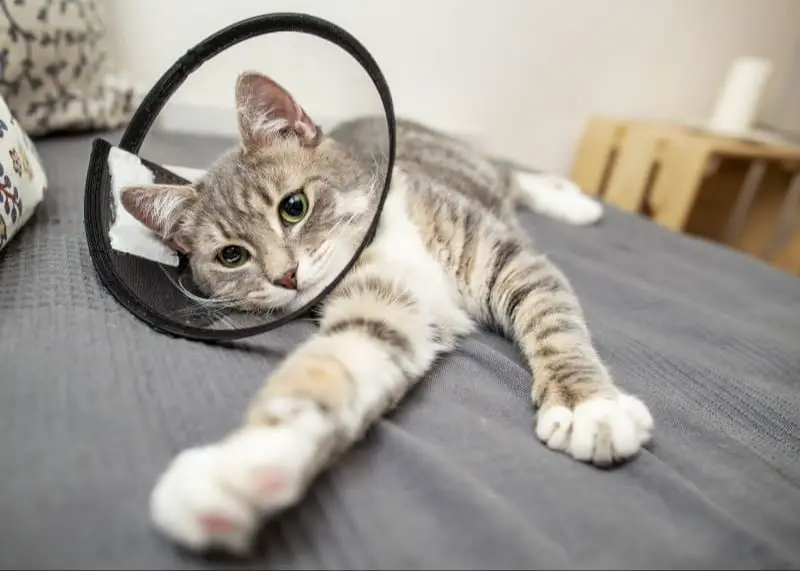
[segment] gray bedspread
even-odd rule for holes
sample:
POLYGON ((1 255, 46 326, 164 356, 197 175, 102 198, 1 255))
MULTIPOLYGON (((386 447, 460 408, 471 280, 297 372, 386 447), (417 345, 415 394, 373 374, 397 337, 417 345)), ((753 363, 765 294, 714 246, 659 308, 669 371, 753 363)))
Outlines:
MULTIPOLYGON (((470 338, 462 350, 443 361, 391 416, 381 421, 362 442, 316 482, 306 500, 265 528, 258 554, 250 561, 201 560, 177 551, 149 527, 146 500, 156 477, 178 450, 218 438, 236 424, 249 397, 288 351, 313 331, 305 321, 231 347, 214 347, 158 335, 118 306, 98 283, 84 241, 82 218, 84 180, 91 137, 73 136, 38 142, 52 185, 35 218, 0 256, 0 567, 29 569, 326 568, 492 569, 529 568, 798 568, 800 564, 800 281, 731 251, 662 230, 645 221, 610 209, 601 226, 579 229, 526 213, 523 220, 537 241, 567 273, 581 297, 598 349, 623 387, 645 398, 658 424, 654 444, 629 465, 603 472, 548 450, 534 438, 528 372, 512 344, 485 333, 470 338)), ((219 140, 153 135, 142 154, 163 163, 203 167, 225 143, 219 140)))

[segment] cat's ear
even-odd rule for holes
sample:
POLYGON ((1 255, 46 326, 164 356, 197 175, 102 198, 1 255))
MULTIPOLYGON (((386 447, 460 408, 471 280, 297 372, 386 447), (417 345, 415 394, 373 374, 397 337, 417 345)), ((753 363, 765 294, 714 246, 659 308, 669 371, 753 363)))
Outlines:
POLYGON ((289 92, 271 78, 256 72, 246 72, 239 75, 236 85, 236 100, 239 129, 243 144, 246 149, 257 149, 273 143, 277 139, 287 137, 296 137, 304 146, 316 146, 320 141, 323 132, 306 113, 289 92))
POLYGON ((161 238, 166 243, 174 249, 187 254, 187 245, 176 232, 179 223, 187 208, 192 204, 196 197, 196 191, 193 187, 186 185, 151 184, 151 185, 132 186, 124 188, 121 192, 121 202, 126 211, 161 238))

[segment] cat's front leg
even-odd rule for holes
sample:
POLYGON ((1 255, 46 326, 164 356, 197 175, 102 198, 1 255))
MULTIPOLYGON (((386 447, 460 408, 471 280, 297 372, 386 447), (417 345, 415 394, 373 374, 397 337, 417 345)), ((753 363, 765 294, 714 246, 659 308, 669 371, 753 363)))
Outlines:
POLYGON ((487 265, 474 283, 479 284, 488 314, 518 342, 530 362, 533 375, 532 398, 538 409, 536 435, 551 448, 567 452, 576 459, 606 466, 631 458, 650 440, 653 427, 653 419, 646 405, 636 397, 621 390, 612 380, 594 347, 578 301, 565 276, 544 255, 536 255, 512 236, 495 240, 491 250, 493 262, 487 265))
POLYGON ((150 513, 157 528, 174 541, 195 551, 213 547, 239 552, 249 550, 255 531, 265 518, 298 502, 324 466, 360 437, 379 416, 400 400, 414 381, 424 374, 441 347, 441 326, 431 322, 423 302, 391 279, 356 272, 327 304, 319 333, 284 360, 252 402, 243 425, 226 439, 213 445, 185 451, 175 458, 153 490, 150 513))

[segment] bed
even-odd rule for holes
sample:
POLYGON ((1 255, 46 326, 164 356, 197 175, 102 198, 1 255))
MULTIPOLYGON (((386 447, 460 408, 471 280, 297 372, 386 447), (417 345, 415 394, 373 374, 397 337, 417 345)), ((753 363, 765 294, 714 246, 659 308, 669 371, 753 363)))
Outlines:
MULTIPOLYGON (((177 451, 218 438, 235 425, 250 395, 290 349, 313 332, 310 322, 295 322, 280 330, 222 348, 156 334, 117 305, 96 280, 82 231, 83 188, 92 136, 76 135, 44 138, 37 143, 50 179, 49 192, 34 217, 0 256, 0 567, 22 569, 200 569, 231 568, 318 569, 467 569, 690 568, 787 569, 800 567, 800 280, 730 250, 664 230, 644 220, 608 207, 605 219, 597 227, 579 228, 525 213, 524 226, 567 274, 580 296, 598 348, 622 387, 645 398, 658 426, 653 444, 631 463, 614 470, 598 470, 546 449, 534 436, 528 372, 514 347, 499 337, 480 333, 469 338, 463 349, 443 360, 393 414, 382 420, 361 443, 316 481, 306 500, 265 527, 252 560, 200 559, 175 549, 152 530, 147 517, 147 497, 156 478, 177 451)), ((141 154, 164 163, 203 168, 228 140, 153 133, 141 154)))

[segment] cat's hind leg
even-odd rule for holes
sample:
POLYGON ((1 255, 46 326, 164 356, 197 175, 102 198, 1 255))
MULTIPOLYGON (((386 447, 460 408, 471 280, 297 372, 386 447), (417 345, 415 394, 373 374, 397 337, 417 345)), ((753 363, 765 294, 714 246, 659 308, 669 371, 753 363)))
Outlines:
POLYGON ((550 448, 567 452, 576 459, 604 466, 634 457, 651 437, 653 419, 647 407, 637 398, 621 390, 613 381, 594 347, 577 298, 565 276, 545 256, 536 254, 516 237, 502 234, 496 229, 484 230, 473 246, 472 272, 466 285, 478 316, 502 329, 519 344, 530 364, 533 375, 532 398, 538 408, 536 434, 550 448))

